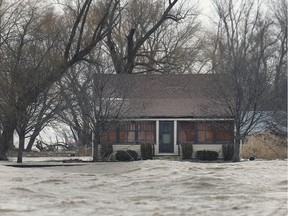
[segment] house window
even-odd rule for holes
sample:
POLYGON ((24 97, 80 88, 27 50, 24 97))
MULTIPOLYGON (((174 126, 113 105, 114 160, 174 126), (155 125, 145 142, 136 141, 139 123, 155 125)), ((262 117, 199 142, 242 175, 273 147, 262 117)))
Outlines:
POLYGON ((118 131, 117 132, 119 133, 118 138, 118 142, 121 143, 132 143, 136 142, 136 123, 134 122, 126 122, 122 124, 121 124, 118 131))
POLYGON ((211 122, 199 122, 197 125, 197 139, 198 143, 213 143, 214 141, 213 123, 211 122))
POLYGON ((178 142, 181 143, 216 143, 233 143, 234 138, 233 134, 233 130, 234 126, 233 121, 210 121, 205 122, 179 121, 178 124, 178 142))
POLYGON ((130 143, 154 143, 155 141, 155 130, 156 126, 155 122, 146 121, 140 122, 135 122, 126 122, 120 125, 117 131, 116 130, 117 143, 121 144, 130 143))
POLYGON ((233 124, 233 122, 216 122, 215 125, 215 129, 216 139, 215 137, 216 142, 220 142, 222 143, 229 142, 233 142, 234 137, 233 134, 234 129, 233 124))
POLYGON ((135 142, 136 140, 136 123, 134 122, 132 122, 128 124, 127 133, 128 133, 127 136, 127 142, 132 143, 130 142, 135 142))
POLYGON ((138 132, 137 136, 138 140, 136 140, 140 143, 154 143, 155 141, 155 129, 156 125, 155 122, 146 121, 144 122, 137 122, 137 126, 138 132))
POLYGON ((196 139, 195 140, 196 132, 196 127, 195 122, 181 121, 183 122, 178 122, 178 139, 179 143, 185 143, 189 142, 194 143, 196 139))

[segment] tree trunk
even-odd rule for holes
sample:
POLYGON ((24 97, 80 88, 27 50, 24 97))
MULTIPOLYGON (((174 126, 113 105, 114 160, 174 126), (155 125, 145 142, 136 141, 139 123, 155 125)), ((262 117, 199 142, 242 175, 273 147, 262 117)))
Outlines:
POLYGON ((7 141, 5 141, 5 137, 4 139, 3 134, 1 134, 0 137, 0 160, 8 160, 7 155, 8 148, 7 141))
POLYGON ((93 157, 92 161, 96 162, 99 161, 99 152, 100 138, 99 133, 95 132, 93 133, 92 146, 93 144, 92 149, 92 157, 93 157))
POLYGON ((26 148, 26 151, 31 151, 34 143, 35 143, 36 138, 39 134, 41 130, 41 127, 35 127, 35 128, 29 140, 29 142, 26 148))
POLYGON ((36 138, 36 137, 31 136, 27 145, 26 150, 27 151, 31 151, 36 138))
POLYGON ((78 132, 78 139, 79 143, 78 141, 79 145, 81 145, 82 147, 85 146, 90 146, 91 144, 91 136, 90 129, 86 127, 84 129, 83 127, 83 131, 81 128, 78 132))
POLYGON ((240 162, 240 144, 241 142, 240 129, 236 129, 236 133, 234 147, 234 152, 232 160, 234 162, 240 162))
POLYGON ((0 160, 8 160, 7 155, 7 153, 9 149, 9 147, 13 145, 13 137, 14 131, 16 127, 15 121, 14 119, 10 119, 9 121, 4 123, 3 128, 2 134, 0 134, 0 160))
POLYGON ((24 133, 20 133, 19 136, 19 145, 18 152, 17 163, 22 163, 23 156, 23 152, 25 143, 25 131, 24 133))
POLYGON ((135 59, 136 53, 134 49, 134 34, 136 30, 132 28, 130 31, 128 36, 127 37, 127 61, 125 66, 125 70, 124 73, 132 74, 134 67, 135 63, 135 59))
POLYGON ((92 142, 93 147, 92 154, 92 159, 93 157, 92 161, 95 162, 99 161, 99 157, 98 154, 99 150, 98 149, 98 141, 95 134, 92 141, 93 143, 92 142))
POLYGON ((34 143, 36 139, 36 137, 37 137, 39 133, 35 134, 33 133, 30 138, 28 144, 26 148, 26 151, 31 151, 34 143))

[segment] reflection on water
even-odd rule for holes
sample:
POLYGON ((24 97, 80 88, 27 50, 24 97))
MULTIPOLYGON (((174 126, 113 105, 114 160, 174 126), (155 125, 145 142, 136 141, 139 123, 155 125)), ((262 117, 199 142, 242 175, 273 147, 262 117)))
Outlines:
POLYGON ((0 163, 0 216, 61 215, 281 215, 287 215, 287 161, 255 161, 230 164, 212 163, 195 163, 174 161, 154 160, 152 161, 144 161, 121 163, 89 163, 83 166, 67 167, 32 168, 17 168, 4 166, 4 163, 0 163))

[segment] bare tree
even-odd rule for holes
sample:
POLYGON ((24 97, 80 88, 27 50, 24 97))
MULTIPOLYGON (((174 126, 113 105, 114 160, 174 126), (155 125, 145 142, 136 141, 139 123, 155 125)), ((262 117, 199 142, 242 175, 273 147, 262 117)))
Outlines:
POLYGON ((22 150, 24 150, 25 142, 26 139, 29 138, 29 141, 26 148, 26 151, 31 151, 33 145, 37 137, 44 127, 56 118, 65 106, 64 107, 63 99, 59 96, 61 96, 59 92, 54 86, 50 90, 39 95, 37 102, 34 103, 28 106, 24 113, 22 113, 22 118, 17 120, 16 129, 19 139, 19 146, 18 157, 18 161, 20 161, 22 157, 22 150))
POLYGON ((45 127, 51 122, 59 118, 59 115, 66 106, 66 104, 60 93, 60 91, 55 84, 51 87, 48 92, 43 92, 39 97, 37 103, 33 104, 32 105, 28 107, 28 113, 31 117, 29 118, 29 122, 25 130, 26 138, 28 134, 29 141, 26 148, 26 151, 31 151, 33 145, 37 137, 44 127, 45 127))
POLYGON ((95 13, 92 0, 87 0, 79 2, 76 6, 70 5, 69 10, 73 9, 74 13, 70 13, 69 17, 57 15, 51 11, 43 12, 38 5, 39 1, 31 1, 26 2, 20 1, 12 5, 8 5, 9 10, 0 10, 4 13, 1 16, 3 22, 3 17, 11 19, 10 21, 1 26, 1 39, 4 40, 1 44, 1 53, 3 57, 1 64, 1 76, 5 77, 2 87, 6 89, 7 94, 4 95, 5 102, 3 106, 7 110, 3 113, 2 128, 0 139, 0 160, 7 160, 6 153, 18 120, 25 118, 24 114, 28 106, 36 100, 41 92, 45 91, 51 87, 56 81, 59 81, 69 68, 78 62, 83 60, 93 49, 107 34, 110 25, 107 25, 109 15, 120 2, 117 0, 108 0, 101 4, 101 11, 97 10, 97 16, 93 19, 93 23, 87 23, 87 17, 95 13), (43 25, 48 20, 49 25, 43 25), (28 55, 33 54, 31 58, 28 55))
POLYGON ((70 127, 77 145, 82 146, 87 146, 91 145, 92 140, 91 139, 92 136, 90 126, 90 117, 92 112, 91 108, 92 92, 92 77, 93 71, 87 69, 89 68, 88 64, 79 64, 70 69, 68 73, 64 76, 59 85, 61 89, 61 93, 67 105, 59 120, 66 124, 70 127))
POLYGON ((172 73, 183 73, 191 70, 195 64, 200 63, 199 56, 203 41, 200 37, 200 23, 196 20, 199 13, 195 6, 191 8, 187 9, 177 0, 169 1, 141 0, 139 1, 129 1, 119 9, 120 13, 110 18, 113 25, 115 19, 118 21, 116 26, 109 31, 106 40, 105 40, 117 74, 145 73, 149 72, 172 73))
POLYGON ((274 20, 274 35, 271 35, 276 38, 275 49, 273 59, 275 69, 274 88, 275 94, 274 96, 283 98, 287 97, 287 34, 288 22, 287 1, 283 0, 272 1, 272 8, 274 20))
POLYGON ((276 0, 270 2, 270 15, 273 22, 273 27, 270 36, 272 40, 275 40, 271 54, 270 67, 271 73, 273 76, 273 83, 271 87, 271 94, 266 96, 270 99, 269 107, 270 105, 269 116, 266 122, 268 126, 268 130, 274 134, 278 136, 283 138, 287 137, 287 34, 288 22, 287 1, 283 0, 276 0))
POLYGON ((265 18, 261 13, 260 5, 255 5, 253 1, 245 0, 238 2, 231 0, 227 0, 221 1, 215 0, 214 3, 219 20, 217 35, 213 37, 214 45, 214 50, 212 53, 212 69, 214 73, 221 74, 220 78, 214 80, 215 86, 215 92, 218 88, 219 97, 215 95, 214 102, 220 104, 230 116, 234 117, 235 123, 235 148, 233 161, 240 161, 240 142, 253 128, 257 122, 261 119, 263 108, 265 92, 269 90, 269 83, 271 79, 267 66, 269 58, 270 48, 274 42, 269 39, 269 30, 272 24, 271 20, 265 18))
POLYGON ((130 87, 130 83, 118 75, 112 74, 113 70, 113 66, 106 62, 102 59, 101 65, 98 58, 98 64, 83 64, 79 65, 75 68, 71 69, 69 73, 63 78, 61 85, 66 87, 63 90, 64 98, 66 98, 67 108, 62 115, 62 121, 70 126, 76 133, 75 139, 83 145, 90 145, 93 141, 93 160, 98 162, 98 147, 100 143, 101 135, 112 127, 113 127, 125 116, 129 109, 129 103, 126 99, 126 95, 130 87))
POLYGON ((93 81, 93 110, 92 127, 94 132, 93 147, 93 161, 98 161, 99 152, 98 147, 100 143, 102 134, 107 131, 112 127, 115 127, 115 124, 119 123, 120 120, 126 117, 127 113, 129 112, 130 106, 129 100, 127 96, 131 89, 133 84, 128 80, 118 75, 100 74, 95 74, 93 81))

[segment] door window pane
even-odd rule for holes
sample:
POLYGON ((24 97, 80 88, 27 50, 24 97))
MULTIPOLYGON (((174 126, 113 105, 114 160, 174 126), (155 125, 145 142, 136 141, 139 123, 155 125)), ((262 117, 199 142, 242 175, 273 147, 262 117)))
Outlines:
POLYGON ((162 143, 165 144, 170 144, 171 142, 171 135, 169 134, 163 134, 162 137, 162 143))

